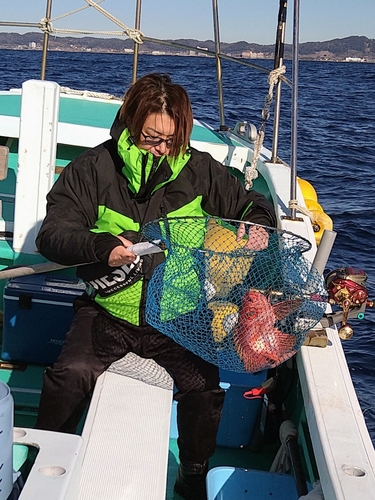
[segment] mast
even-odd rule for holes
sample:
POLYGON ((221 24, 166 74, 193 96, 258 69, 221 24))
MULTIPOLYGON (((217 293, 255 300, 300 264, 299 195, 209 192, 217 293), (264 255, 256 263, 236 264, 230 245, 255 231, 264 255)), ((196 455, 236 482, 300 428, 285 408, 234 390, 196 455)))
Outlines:
MULTIPOLYGON (((47 55, 48 51, 49 33, 47 29, 44 33, 43 45, 42 54, 42 59, 41 70, 40 79, 44 81, 46 73, 47 55)), ((46 12, 45 21, 46 26, 48 27, 51 18, 52 4, 52 0, 47 0, 46 12)))
MULTIPOLYGON (((134 42, 133 64, 132 73, 132 81, 133 85, 136 82, 137 78, 138 61, 139 57, 139 43, 134 42)), ((135 28, 140 31, 141 8, 142 0, 137 0, 136 7, 135 28)))
POLYGON ((226 130, 224 114, 223 94, 222 81, 222 68, 220 56, 220 45, 219 26, 218 7, 217 0, 212 0, 214 30, 215 48, 216 66, 217 76, 218 94, 219 104, 220 126, 220 130, 226 130))

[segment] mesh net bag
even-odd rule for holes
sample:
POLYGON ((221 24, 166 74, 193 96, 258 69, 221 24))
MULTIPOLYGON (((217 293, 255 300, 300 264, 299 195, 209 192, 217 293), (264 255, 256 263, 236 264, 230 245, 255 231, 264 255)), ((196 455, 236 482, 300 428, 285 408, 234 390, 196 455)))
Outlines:
MULTIPOLYGON (((257 251, 245 248, 246 237, 240 242, 236 242, 236 233, 240 222, 209 217, 186 217, 154 220, 143 227, 143 235, 150 241, 159 241, 164 243, 167 249, 165 262, 156 267, 149 284, 146 306, 146 321, 154 327, 205 360, 227 370, 239 372, 254 372, 277 366, 295 354, 302 344, 308 331, 318 323, 326 310, 326 293, 323 279, 318 272, 302 254, 310 248, 310 242, 289 232, 264 227, 269 234, 268 248, 257 251)), ((244 222, 248 230, 253 224, 244 222)))

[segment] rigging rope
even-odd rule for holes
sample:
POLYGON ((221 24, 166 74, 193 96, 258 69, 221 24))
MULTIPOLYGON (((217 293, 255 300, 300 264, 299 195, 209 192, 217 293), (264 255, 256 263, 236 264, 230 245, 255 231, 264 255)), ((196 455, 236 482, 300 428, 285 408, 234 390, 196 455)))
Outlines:
MULTIPOLYGON (((56 20, 64 18, 77 13, 91 7, 91 5, 87 5, 85 6, 84 6, 74 10, 51 19, 51 21, 56 21, 56 20)), ((97 4, 101 3, 105 0, 97 0, 97 4)))
POLYGON ((40 22, 40 28, 44 33, 48 33, 49 34, 53 32, 53 27, 51 21, 46 18, 42 18, 40 22))
POLYGON ((312 213, 307 208, 303 207, 298 204, 298 200, 294 199, 293 199, 289 201, 288 208, 291 209, 295 209, 297 210, 308 217, 312 220, 314 218, 312 213))
POLYGON ((268 77, 269 89, 268 93, 265 99, 265 104, 262 113, 262 122, 258 132, 258 134, 254 144, 254 151, 252 161, 250 166, 246 167, 245 174, 245 185, 246 189, 250 189, 253 184, 253 180, 257 178, 258 174, 256 167, 264 141, 265 131, 265 126, 270 114, 270 108, 273 98, 273 93, 274 87, 282 76, 286 71, 285 64, 282 67, 276 68, 270 72, 268 77))
POLYGON ((141 44, 143 43, 144 34, 139 30, 134 28, 130 28, 124 24, 114 16, 100 6, 98 4, 105 0, 97 0, 96 2, 92 0, 84 0, 88 5, 61 15, 51 20, 43 17, 40 22, 40 28, 44 33, 67 34, 95 34, 117 36, 127 36, 136 43, 141 44), (51 22, 71 15, 90 7, 95 9, 114 23, 118 25, 123 31, 105 31, 83 30, 64 29, 60 28, 54 28, 51 22))

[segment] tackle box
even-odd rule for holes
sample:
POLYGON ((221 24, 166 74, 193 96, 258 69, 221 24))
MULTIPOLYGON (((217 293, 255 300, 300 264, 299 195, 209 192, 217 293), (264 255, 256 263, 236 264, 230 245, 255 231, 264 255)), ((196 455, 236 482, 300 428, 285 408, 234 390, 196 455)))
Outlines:
POLYGON ((68 277, 46 273, 14 278, 9 281, 4 289, 4 315, 3 322, 2 359, 6 361, 14 361, 37 364, 53 364, 60 353, 68 330, 73 317, 73 301, 85 291, 85 286, 82 281, 74 277, 68 277))

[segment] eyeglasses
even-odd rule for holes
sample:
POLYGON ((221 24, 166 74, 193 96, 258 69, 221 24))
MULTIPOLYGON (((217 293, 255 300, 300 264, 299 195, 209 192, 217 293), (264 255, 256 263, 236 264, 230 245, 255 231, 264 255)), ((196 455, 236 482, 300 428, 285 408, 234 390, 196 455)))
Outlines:
POLYGON ((173 146, 175 140, 174 138, 164 139, 157 137, 145 135, 142 130, 141 132, 141 136, 142 134, 145 143, 149 145, 156 146, 157 146, 165 142, 166 147, 169 149, 173 146))

